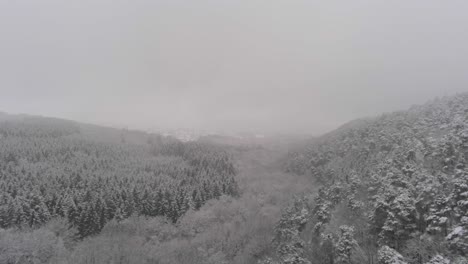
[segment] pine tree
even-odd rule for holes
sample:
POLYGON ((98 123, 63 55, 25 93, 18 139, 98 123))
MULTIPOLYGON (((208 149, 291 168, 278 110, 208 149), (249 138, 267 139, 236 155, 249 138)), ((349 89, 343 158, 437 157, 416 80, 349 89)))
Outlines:
POLYGON ((65 207, 65 213, 69 222, 72 224, 70 225, 77 227, 79 223, 80 217, 80 213, 79 209, 75 203, 75 201, 70 197, 69 196, 66 200, 65 207))
POLYGON ((106 214, 107 220, 108 221, 112 219, 114 219, 117 208, 115 201, 111 198, 108 197, 105 201, 106 207, 105 205, 106 210, 106 214))
POLYGON ((354 232, 355 232, 353 227, 345 226, 341 226, 340 229, 340 234, 337 245, 336 246, 336 251, 337 257, 336 255, 337 264, 351 264, 351 256, 353 251, 357 246, 357 242, 354 238, 354 232))
POLYGON ((461 220, 459 225, 455 227, 452 231, 446 238, 448 242, 450 247, 455 253, 463 255, 467 255, 468 253, 468 217, 464 216, 461 220))
POLYGON ((403 256, 399 253, 393 249, 387 246, 384 246, 379 249, 378 254, 378 264, 408 264, 404 260, 403 256))
POLYGON ((0 207, 0 228, 6 228, 10 227, 13 223, 12 222, 15 216, 14 215, 14 210, 13 199, 8 195, 6 195, 4 199, 3 203, 0 207))
POLYGON ((203 203, 200 193, 197 189, 194 189, 192 194, 192 198, 195 211, 196 210, 200 209, 203 203))
POLYGON ((430 207, 428 215, 426 216, 426 220, 428 223, 427 231, 434 234, 441 233, 445 236, 449 235, 448 234, 449 223, 451 219, 452 210, 451 205, 451 198, 443 196, 438 196, 440 197, 435 198, 433 202, 430 207))
POLYGON ((213 190, 213 196, 212 194, 213 198, 214 198, 218 199, 221 195, 221 191, 219 186, 218 183, 215 183, 213 187, 212 186, 213 190))
POLYGON ((455 178, 453 182, 453 188, 452 197, 451 197, 454 202, 454 212, 457 219, 461 219, 462 217, 467 216, 468 218, 468 172, 463 171, 459 169, 456 173, 455 178))
POLYGON ((280 222, 275 228, 276 235, 274 239, 279 257, 282 261, 282 263, 291 264, 310 264, 310 261, 303 257, 304 253, 305 242, 299 237, 300 233, 304 228, 307 223, 309 216, 309 214, 305 200, 297 199, 293 204, 288 207, 282 216, 280 222))
POLYGON ((108 218, 107 213, 106 203, 104 201, 100 196, 96 201, 95 204, 95 210, 97 218, 96 221, 96 229, 94 229, 98 232, 100 232, 106 223, 108 218))
POLYGON ((13 207, 11 211, 14 218, 12 222, 15 225, 20 227, 25 225, 29 225, 30 213, 29 207, 26 203, 24 198, 19 196, 18 196, 14 199, 13 206, 13 207))
POLYGON ((42 199, 39 195, 35 194, 34 194, 29 198, 30 200, 30 212, 29 225, 32 227, 38 227, 47 222, 50 218, 51 217, 47 207, 42 199))
POLYGON ((152 213, 155 211, 153 207, 152 199, 149 194, 148 190, 144 189, 146 190, 143 193, 142 199, 141 200, 141 204, 140 209, 141 207, 141 211, 140 213, 147 216, 156 216, 152 213))
POLYGON ((401 245, 401 243, 408 239, 417 228, 416 222, 417 216, 416 218, 417 213, 416 212, 415 201, 408 192, 401 190, 400 189, 401 193, 394 199, 393 199, 389 205, 389 209, 386 220, 379 235, 381 239, 381 244, 388 244, 393 246, 398 249, 401 245))
POLYGON ((157 194, 155 200, 155 207, 156 215, 161 216, 165 215, 164 199, 164 195, 162 189, 158 189, 157 194))

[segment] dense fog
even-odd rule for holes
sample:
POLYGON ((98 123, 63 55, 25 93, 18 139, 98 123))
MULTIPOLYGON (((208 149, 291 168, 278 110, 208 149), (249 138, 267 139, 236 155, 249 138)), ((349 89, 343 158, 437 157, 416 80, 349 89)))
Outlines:
POLYGON ((195 1, 145 1, 77 1, 70 3, 57 0, 1 1, 0 6, 0 109, 7 112, 39 114, 114 126, 147 129, 159 128, 262 132, 287 132, 321 134, 355 118, 401 109, 424 102, 437 96, 451 95, 466 89, 468 64, 468 21, 466 1, 346 1, 195 1))

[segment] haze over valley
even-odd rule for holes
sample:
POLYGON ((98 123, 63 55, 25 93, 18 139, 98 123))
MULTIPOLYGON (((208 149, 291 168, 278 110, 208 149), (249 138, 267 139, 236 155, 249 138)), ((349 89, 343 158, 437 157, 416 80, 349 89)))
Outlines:
POLYGON ((406 264, 468 264, 468 49, 468 1, 383 1, 357 0, 342 2, 309 0, 279 1, 170 0, 98 1, 21 0, 0 2, 0 264, 406 264))

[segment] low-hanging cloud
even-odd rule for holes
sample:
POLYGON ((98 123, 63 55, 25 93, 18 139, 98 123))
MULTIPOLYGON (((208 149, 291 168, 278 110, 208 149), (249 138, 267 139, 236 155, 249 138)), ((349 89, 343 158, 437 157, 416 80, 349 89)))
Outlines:
POLYGON ((468 21, 466 1, 255 1, 185 1, 179 0, 93 1, 26 0, 22 1, 1 1, 0 9, 0 110, 62 117, 96 123, 115 124, 144 129, 157 127, 166 128, 184 127, 197 129, 220 130, 322 133, 352 119, 404 108, 440 96, 468 90, 468 21))

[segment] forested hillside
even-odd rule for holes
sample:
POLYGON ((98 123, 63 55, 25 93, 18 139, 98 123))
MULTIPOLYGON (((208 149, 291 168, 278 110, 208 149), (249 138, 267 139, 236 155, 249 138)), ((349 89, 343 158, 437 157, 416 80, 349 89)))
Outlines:
POLYGON ((194 142, 183 143, 173 138, 135 131, 113 129, 56 119, 0 114, 0 263, 74 263, 255 264, 431 264, 468 264, 468 93, 440 99, 407 110, 351 122, 323 136, 307 140, 301 137, 272 137, 244 140, 218 136, 206 137, 194 142))
POLYGON ((421 106, 415 106, 408 110, 352 122, 289 154, 285 164, 285 170, 316 179, 322 186, 317 194, 306 195, 297 199, 285 211, 277 227, 272 252, 264 258, 263 263, 370 263, 386 264, 407 263, 467 263, 468 247, 468 94, 461 94, 450 98, 437 99, 421 106))
POLYGON ((70 228, 76 229, 79 239, 99 233, 106 223, 114 219, 120 221, 133 215, 154 216, 164 216, 174 222, 189 209, 197 210, 208 200, 225 195, 238 195, 238 188, 234 177, 236 172, 228 153, 220 148, 209 144, 193 143, 183 143, 173 138, 133 131, 106 128, 57 119, 25 116, 13 116, 2 114, 0 118, 0 228, 37 228, 58 217, 67 220, 70 228))
POLYGON ((283 156, 288 145, 301 139, 282 138, 254 140, 233 140, 227 137, 205 138, 197 142, 183 143, 171 138, 134 131, 112 129, 55 119, 5 115, 0 117, 0 144, 1 192, 0 263, 68 263, 79 264, 124 263, 193 264, 254 263, 269 250, 275 224, 281 215, 281 210, 296 193, 311 192, 312 186, 308 178, 283 172, 277 160, 283 156))

